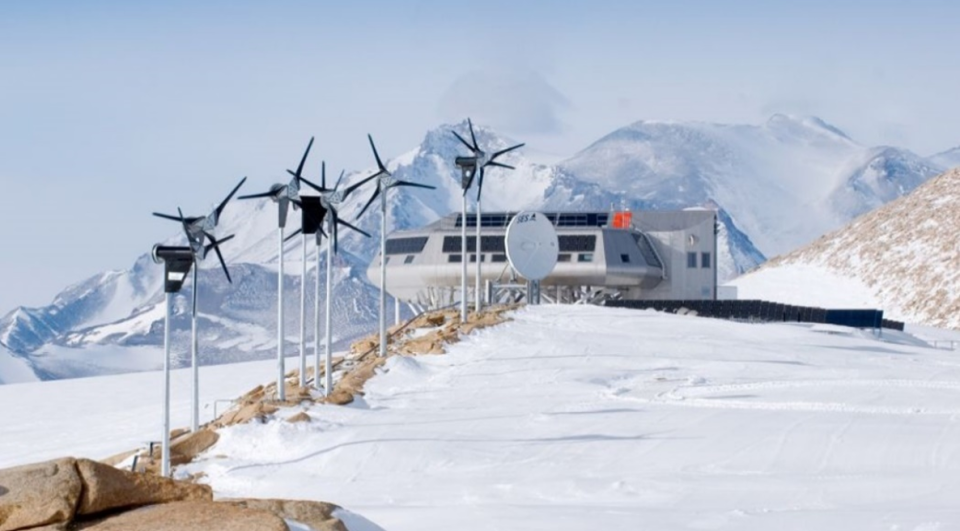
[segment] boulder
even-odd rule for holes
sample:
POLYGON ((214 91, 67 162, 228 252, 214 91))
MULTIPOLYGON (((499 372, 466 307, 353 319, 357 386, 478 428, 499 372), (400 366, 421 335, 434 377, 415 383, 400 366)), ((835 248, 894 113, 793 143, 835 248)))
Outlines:
POLYGON ((290 423, 309 422, 312 420, 309 414, 303 411, 302 411, 286 419, 286 421, 290 423))
POLYGON ((80 515, 89 515, 109 510, 180 501, 212 501, 212 489, 208 486, 182 482, 150 474, 135 473, 118 469, 92 460, 80 459, 75 462, 83 487, 76 513, 80 515))
POLYGON ((75 529, 94 531, 202 531, 219 530, 242 531, 289 531, 286 523, 279 517, 268 511, 245 508, 230 504, 208 501, 184 501, 144 507, 94 521, 78 524, 75 529))
POLYGON ((219 434, 211 429, 202 429, 195 432, 185 434, 171 441, 171 454, 184 457, 191 461, 203 452, 215 444, 219 439, 219 434))
POLYGON ((332 515, 339 507, 330 503, 311 501, 271 499, 237 499, 235 500, 221 500, 222 503, 229 503, 241 507, 252 509, 266 510, 282 518, 295 521, 308 526, 314 531, 349 531, 343 522, 332 515))
POLYGON ((9 531, 52 524, 69 522, 73 517, 83 486, 75 460, 70 458, 57 460, 0 470, 0 531, 9 531))

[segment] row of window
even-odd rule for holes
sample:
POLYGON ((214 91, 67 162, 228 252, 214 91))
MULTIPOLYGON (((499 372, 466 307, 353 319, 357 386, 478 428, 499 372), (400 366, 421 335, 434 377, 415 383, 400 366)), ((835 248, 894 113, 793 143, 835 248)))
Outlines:
MULTIPOLYGON (((593 253, 578 253, 576 256, 576 261, 581 263, 593 261, 593 253)), ((494 263, 502 263, 507 261, 507 256, 504 254, 493 254, 490 260, 494 263)), ((462 254, 448 254, 448 263, 462 263, 462 254)), ((558 262, 571 262, 573 255, 566 253, 558 254, 558 262)), ((476 263, 476 254, 470 254, 470 263, 476 263)), ((481 262, 486 262, 486 255, 481 254, 481 262)))
MULTIPOLYGON (((569 227, 573 226, 582 227, 602 227, 607 225, 609 216, 607 213, 546 213, 545 215, 555 226, 562 227, 569 227)), ((481 215, 481 227, 506 227, 516 214, 510 213, 508 214, 485 214, 481 215)), ((467 214, 467 227, 476 227, 476 214, 467 214)), ((462 216, 458 215, 455 221, 455 226, 459 229, 462 225, 462 216)))
MULTIPOLYGON (((597 239, 596 235, 558 235, 559 251, 571 253, 590 252, 595 251, 597 239)), ((481 253, 505 253, 505 236, 481 236, 481 253)), ((442 252, 447 253, 460 253, 462 249, 462 240, 460 236, 445 236, 443 241, 442 252)), ((467 236, 467 249, 473 251, 476 247, 476 236, 467 236)))
MULTIPOLYGON (((711 253, 707 252, 701 252, 700 255, 700 267, 706 269, 711 268, 711 253)), ((697 267, 698 261, 697 252, 687 252, 687 268, 693 269, 697 267)))

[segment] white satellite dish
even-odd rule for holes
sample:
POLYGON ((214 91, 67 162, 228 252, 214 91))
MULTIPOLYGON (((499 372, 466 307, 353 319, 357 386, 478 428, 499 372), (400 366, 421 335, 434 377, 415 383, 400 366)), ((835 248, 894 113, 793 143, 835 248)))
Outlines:
POLYGON ((507 228, 505 239, 506 253, 511 266, 516 270, 518 274, 530 281, 539 281, 551 273, 557 264, 559 248, 558 239, 554 225, 543 213, 535 212, 521 212, 514 216, 507 228))

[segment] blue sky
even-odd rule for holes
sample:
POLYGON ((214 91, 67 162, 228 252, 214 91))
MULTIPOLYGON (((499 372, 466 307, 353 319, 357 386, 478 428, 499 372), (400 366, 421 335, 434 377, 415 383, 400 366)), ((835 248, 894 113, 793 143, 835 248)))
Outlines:
POLYGON ((960 144, 960 38, 955 29, 960 3, 943 1, 661 1, 454 2, 450 1, 176 2, 4 1, 0 3, 0 238, 0 314, 17 305, 45 305, 62 287, 105 269, 120 269, 172 231, 148 213, 181 205, 188 212, 205 210, 241 176, 248 175, 253 186, 269 183, 298 157, 307 138, 317 135, 317 151, 334 167, 359 168, 370 165, 364 134, 373 133, 386 156, 413 149, 428 129, 469 116, 522 140, 538 151, 566 157, 616 128, 641 119, 698 120, 731 123, 759 123, 774 112, 818 115, 864 144, 896 144, 928 155, 960 144))

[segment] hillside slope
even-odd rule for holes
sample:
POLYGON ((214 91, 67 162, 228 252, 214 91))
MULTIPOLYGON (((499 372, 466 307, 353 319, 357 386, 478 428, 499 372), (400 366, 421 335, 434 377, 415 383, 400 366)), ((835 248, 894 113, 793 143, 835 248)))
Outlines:
MULTIPOLYGON (((327 405, 283 408, 265 420, 221 429, 219 442, 193 463, 176 469, 178 475, 197 473, 221 497, 270 497, 328 500, 363 515, 388 531, 470 529, 632 529, 741 530, 953 529, 960 524, 960 424, 960 377, 954 352, 932 349, 903 333, 891 332, 882 340, 856 330, 800 324, 754 324, 600 307, 547 305, 515 311, 512 321, 465 337, 443 355, 394 357, 365 385, 365 395, 347 407, 327 405), (305 412, 311 421, 291 424, 283 419, 305 412)), ((154 439, 158 429, 161 374, 140 374, 0 387, 0 402, 10 405, 0 430, 0 466, 68 453, 101 457, 154 439)), ((271 381, 270 361, 203 368, 204 403, 231 396, 228 389, 271 381)), ((188 421, 188 374, 174 373, 174 426, 188 421)))
POLYGON ((960 328, 960 250, 956 236, 960 231, 960 212, 956 207, 960 198, 960 168, 947 172, 925 183, 908 195, 856 219, 846 227, 826 235, 809 245, 768 262, 758 270, 736 280, 733 284, 739 286, 741 298, 773 298, 795 303, 816 303, 819 276, 832 278, 834 283, 848 283, 856 294, 847 304, 856 306, 859 301, 880 306, 893 318, 940 327, 960 328))

